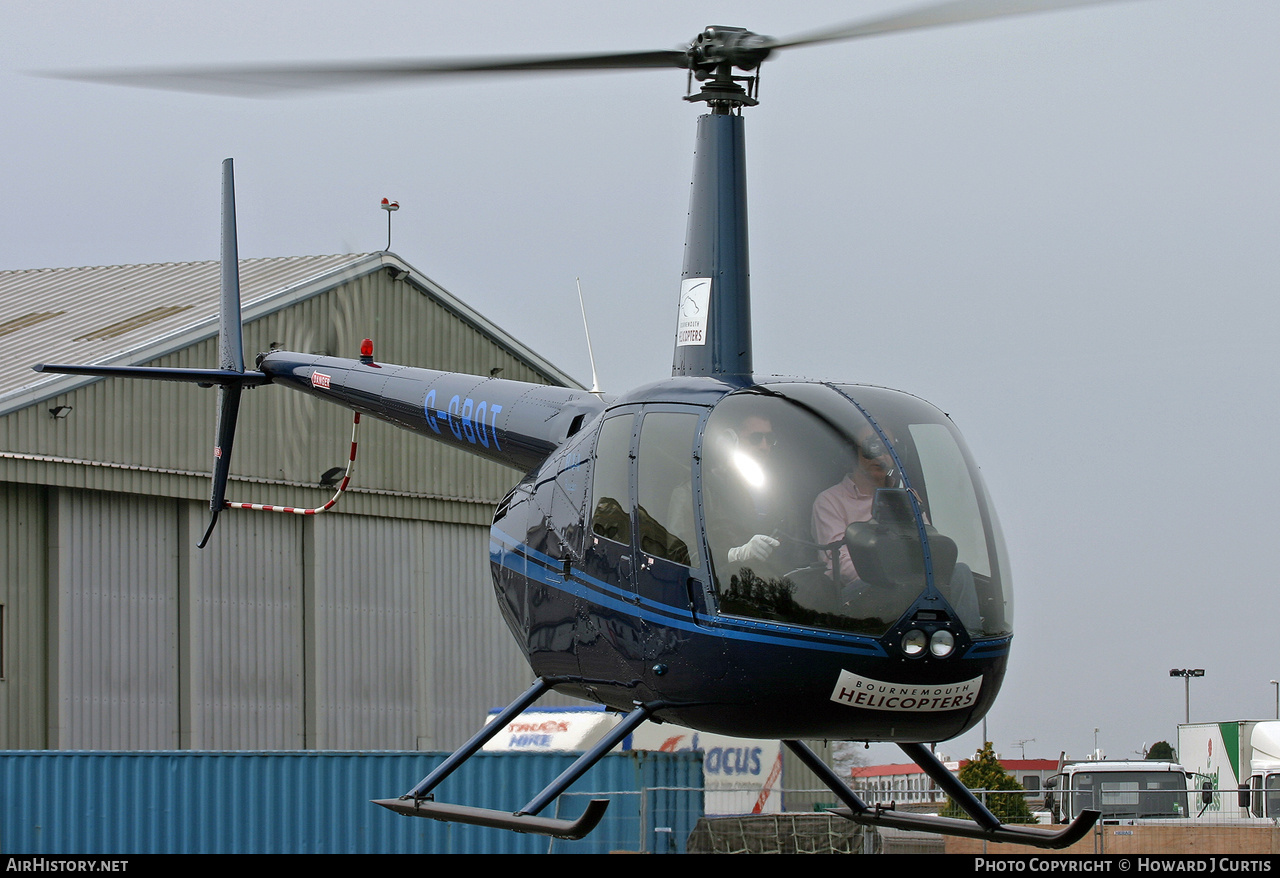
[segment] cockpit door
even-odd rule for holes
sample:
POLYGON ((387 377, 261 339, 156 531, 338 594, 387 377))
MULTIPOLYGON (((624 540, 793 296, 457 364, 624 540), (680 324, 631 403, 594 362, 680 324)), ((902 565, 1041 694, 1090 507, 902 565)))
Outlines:
POLYGON ((588 575, 603 585, 603 603, 622 601, 634 602, 635 584, 634 577, 632 473, 635 454, 636 419, 634 410, 625 409, 607 416, 601 425, 596 446, 589 508, 590 517, 584 555, 588 575))
POLYGON ((684 684, 665 675, 695 668, 702 683, 720 678, 728 671, 718 640, 695 636, 696 629, 707 627, 708 570, 696 506, 697 440, 708 409, 692 406, 653 405, 642 410, 635 465, 636 591, 644 631, 643 646, 647 666, 667 682, 684 684))
POLYGON ((707 409, 698 406, 652 405, 613 412, 602 424, 596 448, 591 500, 592 518, 587 537, 587 573, 604 584, 614 608, 600 607, 587 630, 598 629, 630 658, 658 661, 678 650, 698 612, 706 613, 706 579, 705 551, 695 503, 696 442, 707 409))
POLYGON ((706 409, 692 407, 650 406, 643 411, 636 460, 636 544, 637 586, 639 599, 662 605, 666 613, 679 612, 687 620, 696 607, 703 606, 704 580, 703 548, 696 510, 694 485, 696 441, 706 409))

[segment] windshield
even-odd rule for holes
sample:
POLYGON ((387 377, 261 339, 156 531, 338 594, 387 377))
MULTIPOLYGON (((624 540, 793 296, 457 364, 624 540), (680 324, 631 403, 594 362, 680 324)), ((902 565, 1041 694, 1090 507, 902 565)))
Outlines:
POLYGON ((1078 816, 1083 809, 1101 810, 1102 818, 1180 818, 1188 816, 1188 795, 1186 777, 1180 773, 1135 771, 1131 772, 1077 772, 1073 779, 1075 794, 1073 799, 1072 816, 1078 816))
POLYGON ((1264 810, 1260 816, 1275 818, 1280 818, 1280 774, 1272 773, 1266 776, 1264 786, 1264 810))
POLYGON ((789 623, 881 635, 922 597, 929 596, 945 617, 959 621, 973 636, 1007 634, 1012 620, 1002 540, 984 488, 957 431, 943 412, 912 396, 879 388, 784 383, 737 392, 722 399, 709 417, 702 441, 701 498, 709 552, 722 612, 789 623))

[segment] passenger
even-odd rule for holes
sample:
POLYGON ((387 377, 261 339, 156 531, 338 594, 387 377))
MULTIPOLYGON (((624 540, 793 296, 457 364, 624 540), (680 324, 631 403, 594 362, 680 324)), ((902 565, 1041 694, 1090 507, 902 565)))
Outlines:
POLYGON ((828 545, 838 541, 843 543, 837 552, 824 552, 827 573, 837 584, 846 585, 859 578, 843 540, 847 525, 871 519, 876 490, 896 486, 898 482, 889 450, 874 429, 868 425, 856 438, 857 457, 853 469, 837 484, 819 494, 813 505, 812 518, 814 536, 819 545, 828 545))
MULTIPOLYGON (((845 532, 851 523, 871 520, 877 490, 900 487, 902 482, 890 450, 876 430, 868 424, 856 437, 856 465, 840 482, 819 494, 814 503, 812 517, 815 538, 819 545, 829 546, 839 542, 838 550, 824 552, 827 575, 840 591, 838 603, 847 606, 859 603, 859 608, 887 620, 908 607, 898 602, 903 596, 892 598, 868 587, 860 578, 845 544, 845 532)), ((973 573, 967 564, 957 562, 948 583, 937 585, 964 625, 975 632, 982 627, 973 573)))

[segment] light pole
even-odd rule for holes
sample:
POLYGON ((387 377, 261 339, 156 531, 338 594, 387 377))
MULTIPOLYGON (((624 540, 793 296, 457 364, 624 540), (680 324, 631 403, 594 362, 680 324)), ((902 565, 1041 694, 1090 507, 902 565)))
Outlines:
POLYGON ((1204 669, 1171 669, 1169 673, 1171 677, 1182 677, 1184 681, 1185 717, 1184 723, 1189 723, 1189 680, 1193 677, 1203 677, 1205 673, 1204 669))
POLYGON ((1268 682, 1276 688, 1276 719, 1280 720, 1280 681, 1279 681, 1273 679, 1268 682))

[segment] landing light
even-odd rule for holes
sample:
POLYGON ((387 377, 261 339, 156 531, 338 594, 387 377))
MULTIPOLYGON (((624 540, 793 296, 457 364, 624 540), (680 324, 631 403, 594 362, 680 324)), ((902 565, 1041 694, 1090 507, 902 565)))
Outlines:
POLYGON ((955 645, 955 638, 950 631, 943 629, 935 632, 930 639, 930 650, 933 655, 940 658, 950 655, 954 649, 955 645))
POLYGON ((901 649, 908 658, 915 658, 924 655, 926 650, 935 657, 944 658, 952 654, 955 648, 955 637, 949 630, 941 629, 934 631, 931 636, 924 631, 912 628, 903 635, 901 642, 901 649))
POLYGON ((928 643, 928 639, 925 633, 918 629, 910 629, 903 637, 901 644, 904 654, 910 657, 917 657, 922 655, 928 643))

